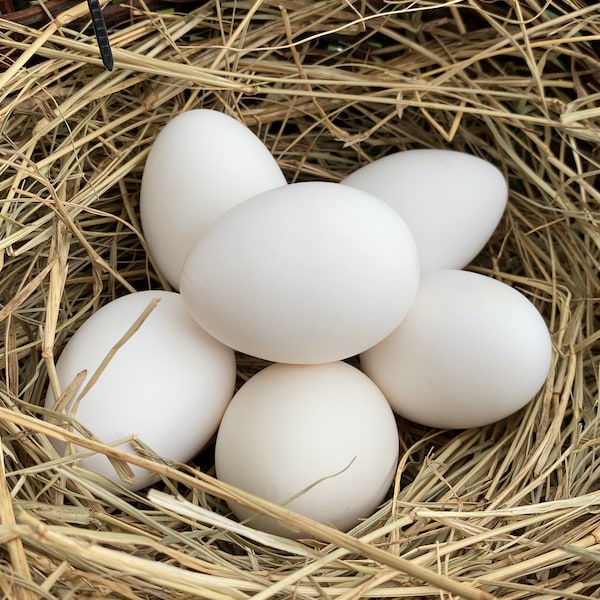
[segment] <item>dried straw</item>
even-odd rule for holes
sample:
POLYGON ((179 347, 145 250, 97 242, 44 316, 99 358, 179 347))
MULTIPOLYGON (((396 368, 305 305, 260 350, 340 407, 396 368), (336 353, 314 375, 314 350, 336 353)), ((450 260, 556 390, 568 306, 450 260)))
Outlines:
MULTIPOLYGON (((598 413, 600 260, 600 12, 595 3, 567 0, 553 2, 397 1, 244 2, 211 0, 184 14, 125 5, 125 16, 110 28, 116 70, 104 72, 89 24, 80 27, 87 5, 74 6, 38 31, 14 18, 0 20, 0 147, 0 370, 0 543, 0 589, 6 598, 208 598, 328 598, 339 600, 362 598, 600 598, 600 417, 598 413), (553 336, 554 354, 551 376, 537 397, 519 414, 486 428, 455 432, 432 430, 401 421, 401 460, 392 492, 378 511, 346 535, 214 480, 210 449, 190 465, 168 464, 138 440, 139 454, 130 456, 93 438, 77 442, 90 451, 103 452, 126 470, 127 463, 147 466, 162 477, 150 494, 126 492, 79 468, 75 456, 58 457, 49 439, 75 440, 71 432, 41 418, 46 387, 59 388, 53 361, 71 334, 102 304, 131 290, 166 287, 147 254, 138 214, 139 187, 145 157, 159 129, 179 112, 202 105, 228 113, 251 127, 273 152, 290 181, 317 179, 337 181, 359 166, 395 150, 419 147, 455 148, 498 163, 510 182, 511 196, 506 214, 494 237, 471 267, 524 291, 546 318, 553 336), (259 532, 230 518, 224 500, 234 499, 302 531, 305 538, 294 542, 259 532)), ((264 366, 259 360, 239 356, 239 383, 264 366)))

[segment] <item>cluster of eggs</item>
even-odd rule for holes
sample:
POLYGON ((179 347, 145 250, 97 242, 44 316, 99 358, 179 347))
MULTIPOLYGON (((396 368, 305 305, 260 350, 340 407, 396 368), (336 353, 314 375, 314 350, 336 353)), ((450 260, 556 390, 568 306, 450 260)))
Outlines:
MULTIPOLYGON (((398 152, 359 168, 340 183, 320 182, 287 183, 277 163, 258 137, 233 118, 212 110, 191 110, 172 119, 156 138, 145 165, 141 193, 141 223, 152 259, 174 291, 144 291, 120 297, 94 313, 70 339, 56 363, 60 384, 70 392, 57 398, 49 389, 45 404, 88 429, 96 438, 129 450, 135 437, 163 459, 187 463, 216 436, 215 465, 217 478, 345 531, 370 514, 384 498, 396 473, 399 448, 396 414, 424 425, 446 428, 478 427, 501 419, 524 407, 544 383, 551 361, 551 340, 542 316, 524 295, 500 281, 464 269, 488 241, 506 209, 507 184, 499 169, 483 159, 456 151, 424 149, 398 152), (272 362, 236 390, 236 351, 272 362), (359 355, 360 369, 345 360, 359 355)), ((104 455, 72 455, 82 466, 136 491, 157 481, 157 475, 133 466, 133 478, 123 481, 104 455)), ((282 525, 231 502, 232 512, 255 527, 284 535, 296 535, 282 525)))

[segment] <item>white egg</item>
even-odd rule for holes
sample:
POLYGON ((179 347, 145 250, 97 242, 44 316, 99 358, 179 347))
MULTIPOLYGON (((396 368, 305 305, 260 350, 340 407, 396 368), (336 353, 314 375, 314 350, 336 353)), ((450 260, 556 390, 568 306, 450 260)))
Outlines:
MULTIPOLYGON (((347 530, 372 513, 383 500, 394 477, 399 451, 398 434, 394 416, 385 398, 372 381, 357 369, 343 362, 319 365, 271 365, 247 381, 236 394, 226 411, 216 441, 215 467, 218 479, 275 503, 284 504, 290 509, 323 523, 347 530)), ((260 516, 232 501, 229 505, 238 518, 259 529, 291 537, 297 534, 269 517, 260 516)))
POLYGON ((396 413, 410 420, 433 427, 458 429, 482 426, 507 417, 523 407, 534 397, 544 383, 549 371, 552 355, 551 339, 544 320, 533 304, 522 294, 504 283, 476 273, 457 270, 442 270, 423 273, 416 299, 410 311, 399 327, 379 344, 361 355, 361 367, 382 390, 396 413))
POLYGON ((177 289, 183 264, 188 253, 201 234, 222 214, 241 201, 262 191, 285 185, 285 178, 274 158, 258 137, 249 129, 232 117, 214 110, 198 109, 182 113, 171 120, 161 131, 154 142, 144 167, 141 189, 140 207, 142 228, 149 250, 159 269, 170 284, 177 289))
POLYGON ((180 287, 187 308, 199 324, 221 342, 244 353, 276 362, 301 364, 331 362, 357 354, 378 342, 396 327, 408 310, 415 296, 419 277, 418 258, 413 238, 400 216, 384 202, 364 192, 334 183, 308 182, 289 185, 257 195, 232 209, 213 225, 191 251, 183 269, 180 287))
POLYGON ((420 149, 400 152, 381 158, 359 169, 344 179, 342 183, 369 192, 387 202, 397 210, 411 230, 417 245, 422 270, 445 269, 461 269, 470 263, 486 244, 500 221, 506 206, 508 194, 507 182, 499 169, 489 162, 469 154, 455 151, 436 149, 420 149))
MULTIPOLYGON (((180 462, 189 461, 208 443, 215 433, 223 413, 233 394, 236 375, 234 352, 212 338, 197 325, 186 312, 179 294, 165 291, 143 291, 118 298, 94 313, 72 336, 61 353, 56 365, 60 384, 63 392, 80 371, 87 370, 86 379, 64 411, 107 444, 135 436, 161 457, 180 462), (114 355, 98 379, 85 395, 78 399, 86 384, 107 355, 155 298, 159 302, 140 327, 114 355)), ((141 489, 159 479, 145 469, 132 466, 135 479, 133 483, 121 481, 116 471, 104 455, 97 454, 80 459, 79 464, 133 490, 141 489)), ((49 389, 45 402, 47 409, 55 406, 54 394, 49 389)), ((128 441, 117 446, 126 452, 135 453, 128 441)), ((63 444, 56 442, 57 450, 62 454, 65 449, 63 444)))

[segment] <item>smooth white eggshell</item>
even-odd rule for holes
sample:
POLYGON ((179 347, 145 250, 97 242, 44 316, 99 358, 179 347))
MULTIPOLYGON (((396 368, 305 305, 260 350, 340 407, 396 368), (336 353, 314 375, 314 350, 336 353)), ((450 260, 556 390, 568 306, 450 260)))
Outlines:
POLYGON ((182 113, 171 120, 160 132, 153 144, 145 165, 142 180, 140 206, 142 228, 149 250, 159 269, 170 284, 177 289, 183 264, 188 253, 201 234, 222 214, 241 201, 260 192, 287 184, 285 178, 276 161, 258 137, 249 129, 232 117, 214 110, 198 109, 182 113))
POLYGON ((508 196, 507 182, 499 169, 489 162, 478 157, 461 152, 441 149, 415 149, 396 153, 382 158, 360 168, 345 178, 342 183, 368 192, 382 199, 394 207, 407 223, 416 241, 422 270, 445 269, 461 269, 470 263, 490 239, 504 212, 508 196))
MULTIPOLYGON (((399 451, 398 434, 394 416, 385 398, 372 381, 357 369, 343 361, 321 365, 271 365, 248 380, 236 394, 227 409, 217 436, 215 455, 216 474, 219 479, 275 503, 283 503, 290 509, 323 523, 347 530, 372 513, 383 500, 394 477, 399 451)), ((229 505, 240 520, 250 519, 247 523, 256 528, 290 537, 298 534, 268 517, 260 516, 232 501, 229 505)))
MULTIPOLYGON (((234 352, 212 338, 197 325, 186 312, 179 294, 165 291, 143 291, 118 298, 94 313, 72 336, 61 353, 56 365, 59 381, 63 392, 79 372, 87 369, 87 376, 75 397, 65 411, 107 444, 134 435, 164 459, 187 462, 208 443, 216 431, 223 413, 233 394, 236 375, 234 352), (136 333, 119 349, 94 385, 83 397, 75 411, 73 402, 108 353, 155 298, 160 300, 136 333)), ((110 462, 101 454, 81 458, 79 464, 133 490, 140 489, 158 480, 156 475, 133 465, 134 483, 122 482, 110 462)), ((54 394, 48 389, 45 406, 52 409, 55 404, 54 394)), ((120 445, 118 449, 136 454, 128 442, 120 445)), ((58 452, 64 453, 64 445, 56 441, 58 452)))
POLYGON ((552 355, 551 339, 544 320, 533 304, 522 294, 506 284, 480 274, 457 270, 442 270, 423 273, 417 296, 410 311, 399 327, 389 337, 360 356, 362 369, 383 391, 395 412, 410 420, 433 427, 461 429, 482 426, 507 417, 523 407, 534 397, 544 383, 549 371, 552 355))
POLYGON ((244 353, 276 362, 303 364, 329 362, 355 355, 378 342, 398 325, 408 310, 415 296, 419 277, 418 256, 413 238, 400 216, 384 202, 362 191, 334 183, 308 182, 292 184, 260 194, 233 208, 215 223, 193 248, 184 266, 180 287, 186 306, 199 324, 221 342, 244 353))

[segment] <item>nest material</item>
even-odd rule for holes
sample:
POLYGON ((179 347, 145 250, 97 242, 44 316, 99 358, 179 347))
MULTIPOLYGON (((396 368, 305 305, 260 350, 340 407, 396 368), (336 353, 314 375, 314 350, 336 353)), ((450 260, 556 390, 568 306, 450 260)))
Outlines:
MULTIPOLYGON (((84 4, 67 9, 38 31, 14 18, 0 21, 0 199, 0 430, 2 459, 0 478, 0 589, 6 598, 260 598, 451 598, 600 598, 600 417, 598 413, 600 260, 600 12, 594 2, 379 2, 330 0, 277 3, 210 0, 189 12, 153 11, 136 2, 110 31, 116 66, 113 74, 103 71, 84 4), (507 282, 527 295, 546 318, 553 337, 554 360, 547 384, 525 409, 496 425, 467 431, 439 431, 400 421, 401 458, 393 491, 378 512, 345 535, 213 480, 211 448, 190 465, 167 464, 140 443, 140 456, 128 459, 161 473, 162 481, 150 494, 122 492, 56 455, 49 438, 71 439, 72 434, 41 419, 44 391, 55 380, 54 361, 67 339, 96 308, 131 290, 166 287, 148 256, 137 212, 144 159, 159 130, 176 114, 194 107, 210 107, 231 114, 254 130, 272 151, 290 181, 339 180, 359 166, 393 151, 420 147, 453 148, 486 158, 503 169, 512 190, 506 214, 489 244, 470 268, 507 282), (255 531, 231 519, 224 501, 232 497, 304 531, 306 540, 290 541, 255 531)), ((126 470, 123 454, 93 439, 78 443, 111 456, 126 470)), ((264 365, 258 360, 239 356, 240 383, 264 365)))

